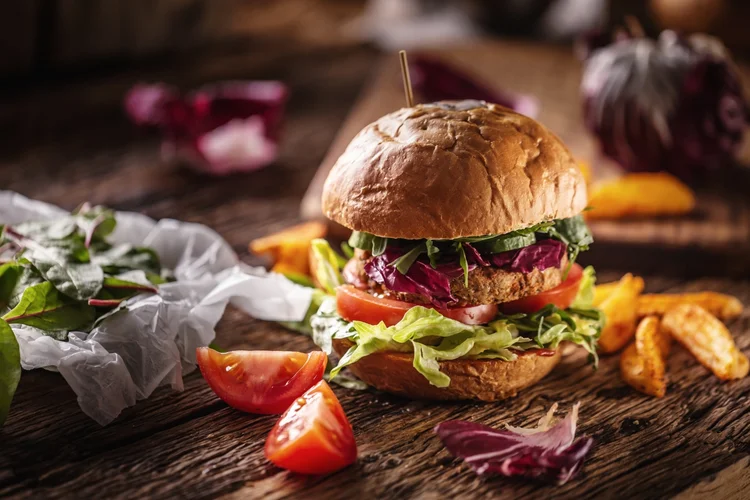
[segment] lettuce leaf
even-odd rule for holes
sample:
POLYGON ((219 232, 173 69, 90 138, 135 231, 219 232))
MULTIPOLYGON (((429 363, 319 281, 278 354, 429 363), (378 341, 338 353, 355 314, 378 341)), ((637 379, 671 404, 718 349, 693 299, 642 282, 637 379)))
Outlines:
POLYGON ((389 328, 383 323, 372 325, 357 321, 348 323, 335 315, 335 303, 331 310, 322 311, 313 320, 316 343, 329 353, 331 338, 346 338, 355 343, 331 372, 331 379, 335 378, 341 369, 356 362, 373 353, 387 351, 414 352, 414 368, 438 388, 450 385, 450 378, 439 370, 439 361, 459 359, 465 357, 476 359, 501 359, 512 362, 516 357, 515 352, 538 348, 557 348, 562 341, 569 341, 582 346, 596 359, 596 343, 602 326, 599 313, 595 310, 583 310, 572 312, 551 306, 531 315, 521 314, 502 317, 486 326, 475 326, 467 325, 443 316, 434 309, 418 306, 409 310, 401 321, 389 328))
POLYGON ((578 292, 571 306, 571 307, 581 309, 589 309, 593 307, 593 302, 594 298, 596 277, 594 268, 591 266, 587 266, 583 271, 583 275, 580 284, 578 292))
POLYGON ((325 292, 332 295, 335 294, 335 288, 344 283, 341 272, 341 268, 345 265, 345 261, 338 253, 334 251, 326 240, 318 238, 311 241, 311 250, 314 257, 315 267, 310 271, 315 279, 325 292))

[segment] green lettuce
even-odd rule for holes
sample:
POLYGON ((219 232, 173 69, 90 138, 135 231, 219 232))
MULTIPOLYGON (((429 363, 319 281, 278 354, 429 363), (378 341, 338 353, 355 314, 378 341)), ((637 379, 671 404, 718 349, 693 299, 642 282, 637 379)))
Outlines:
POLYGON ((355 344, 341 357, 337 366, 331 370, 330 376, 333 380, 342 369, 373 353, 388 351, 413 352, 413 367, 438 388, 450 385, 450 378, 440 371, 439 362, 462 358, 515 360, 519 351, 541 348, 557 349, 564 340, 582 346, 589 353, 593 363, 597 365, 596 344, 604 323, 604 316, 599 310, 592 308, 595 274, 593 268, 586 267, 578 294, 571 308, 563 309, 550 305, 532 314, 501 315, 488 325, 467 325, 444 316, 434 309, 419 306, 411 308, 399 323, 390 327, 382 323, 374 325, 358 321, 348 322, 337 316, 334 299, 327 299, 312 320, 314 341, 326 352, 332 353, 332 339, 347 339, 355 344))
POLYGON ((522 314, 510 316, 503 316, 486 326, 471 326, 445 317, 433 309, 418 306, 409 310, 400 322, 390 327, 382 323, 375 325, 357 321, 348 323, 331 312, 313 319, 316 341, 321 347, 330 349, 331 338, 346 338, 355 343, 344 355, 331 373, 332 380, 344 368, 373 353, 387 351, 414 352, 413 367, 438 388, 450 385, 450 378, 439 370, 439 361, 452 360, 461 358, 514 360, 518 356, 515 352, 538 348, 557 348, 562 341, 569 341, 582 346, 595 357, 596 342, 602 326, 597 311, 581 311, 583 315, 549 306, 542 311, 531 315, 522 314))
POLYGON ((593 307, 593 302, 594 298, 596 277, 594 268, 592 266, 588 266, 583 270, 583 274, 576 297, 573 302, 571 307, 581 309, 589 309, 593 307))
POLYGON ((334 251, 326 240, 322 239, 314 239, 311 243, 311 250, 314 256, 315 267, 311 271, 318 283, 327 294, 335 294, 335 288, 344 283, 341 272, 341 268, 345 265, 345 260, 338 253, 334 251))

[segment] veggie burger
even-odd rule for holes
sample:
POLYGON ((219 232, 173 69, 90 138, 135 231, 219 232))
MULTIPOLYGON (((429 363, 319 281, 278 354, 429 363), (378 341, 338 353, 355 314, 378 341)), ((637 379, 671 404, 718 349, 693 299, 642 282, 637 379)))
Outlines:
POLYGON ((581 215, 587 203, 585 181, 569 151, 554 134, 532 119, 498 105, 477 101, 447 101, 400 109, 365 127, 354 139, 329 173, 322 196, 325 216, 353 231, 348 243, 352 250, 331 299, 324 303, 311 323, 318 343, 342 356, 330 375, 334 378, 345 366, 365 382, 379 389, 413 398, 496 400, 509 397, 544 377, 560 360, 560 344, 565 341, 581 345, 596 363, 596 344, 603 322, 602 314, 592 307, 594 272, 575 263, 576 257, 594 241, 581 215))

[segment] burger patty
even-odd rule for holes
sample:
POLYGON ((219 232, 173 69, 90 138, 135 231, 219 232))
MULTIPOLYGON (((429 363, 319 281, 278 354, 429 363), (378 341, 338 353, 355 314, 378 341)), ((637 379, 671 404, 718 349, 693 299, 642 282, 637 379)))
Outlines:
MULTIPOLYGON (((468 286, 466 286, 463 274, 450 280, 451 293, 458 300, 456 305, 461 307, 488 304, 497 304, 507 302, 534 295, 553 288, 561 284, 563 274, 569 260, 564 255, 559 268, 548 268, 544 270, 533 269, 530 273, 512 272, 495 267, 478 267, 468 273, 468 286)), ((402 301, 420 304, 430 304, 430 299, 421 295, 392 291, 370 279, 364 269, 365 264, 372 258, 368 252, 357 250, 349 269, 356 275, 356 280, 360 285, 366 283, 369 288, 387 297, 402 301)))

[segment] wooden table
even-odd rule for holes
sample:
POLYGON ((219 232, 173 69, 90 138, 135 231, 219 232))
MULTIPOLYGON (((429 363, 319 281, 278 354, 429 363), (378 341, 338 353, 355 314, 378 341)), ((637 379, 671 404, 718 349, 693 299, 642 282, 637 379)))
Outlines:
MULTIPOLYGON (((114 423, 102 429, 79 410, 73 393, 58 375, 40 371, 24 373, 6 426, 0 430, 0 498, 84 498, 91 497, 154 498, 208 497, 267 498, 315 497, 320 498, 475 498, 487 495, 534 498, 558 495, 562 498, 660 497, 682 493, 684 498, 747 496, 750 473, 750 413, 746 410, 750 393, 750 379, 720 384, 679 347, 668 362, 671 379, 666 397, 660 401, 634 392, 619 379, 617 356, 604 358, 597 373, 587 366, 581 353, 570 356, 543 382, 513 399, 495 404, 443 404, 409 401, 383 394, 334 388, 354 428, 359 448, 358 463, 326 478, 306 478, 281 471, 264 461, 262 447, 275 417, 246 415, 231 409, 215 397, 198 373, 187 376, 182 394, 164 388, 126 412, 114 423), (554 401, 566 412, 575 401, 582 401, 579 432, 595 436, 596 445, 580 476, 561 488, 516 481, 480 478, 449 456, 433 433, 434 426, 447 419, 465 418, 491 425, 534 423, 554 401)), ((358 47, 319 52, 288 48, 281 56, 230 54, 220 61, 207 57, 155 66, 147 73, 130 73, 11 95, 4 104, 40 116, 52 100, 57 106, 49 120, 77 122, 66 112, 76 112, 83 120, 29 140, 21 124, 13 144, 5 143, 0 161, 0 186, 71 209, 84 199, 119 209, 141 211, 155 218, 172 217, 207 224, 219 231, 248 263, 259 263, 245 252, 248 240, 297 222, 299 201, 362 85, 370 79, 377 55, 370 49, 358 47), (133 132, 116 110, 116 99, 132 82, 142 79, 166 79, 189 86, 205 81, 232 77, 285 79, 292 88, 282 155, 277 165, 250 175, 214 179, 174 169, 159 162, 155 138, 133 132)), ((700 277, 705 255, 700 249, 671 258, 671 273, 661 273, 662 247, 645 248, 636 263, 616 247, 595 248, 582 259, 596 262, 604 282, 630 270, 645 275, 648 291, 711 289, 736 294, 748 307, 750 300, 748 273, 700 277)), ((315 348, 308 338, 229 310, 219 325, 217 342, 226 348, 304 350, 315 348)), ((750 353, 750 317, 747 313, 729 325, 741 348, 750 353)), ((504 47, 521 65, 533 63, 525 55, 561 52, 557 49, 509 45, 504 47)), ((553 106, 559 96, 553 82, 534 89, 544 106, 553 106)), ((566 62, 555 68, 561 79, 574 77, 579 68, 566 62)))

